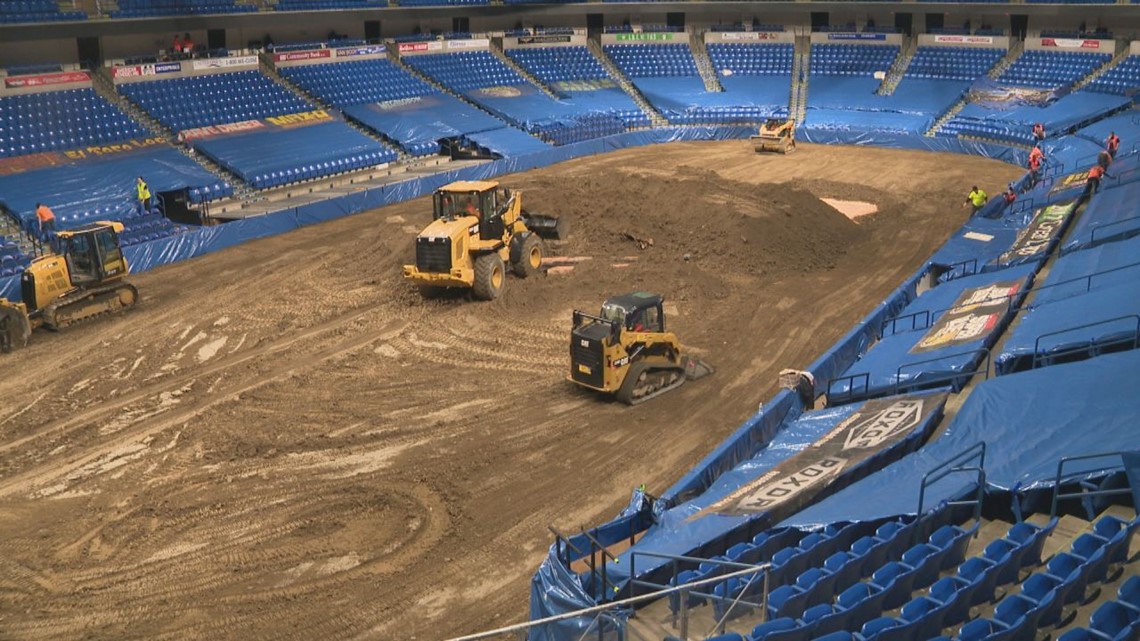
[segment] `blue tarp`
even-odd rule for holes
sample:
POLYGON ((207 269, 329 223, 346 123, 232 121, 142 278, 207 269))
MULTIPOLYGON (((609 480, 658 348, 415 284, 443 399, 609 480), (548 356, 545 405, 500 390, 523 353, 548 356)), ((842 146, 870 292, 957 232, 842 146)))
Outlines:
MULTIPOLYGON (((999 489, 1048 487, 1052 484, 1058 460, 1065 456, 1137 449, 1135 418, 1140 412, 1140 352, 1129 352, 997 378, 982 383, 973 390, 942 436, 914 453, 780 524, 808 528, 841 521, 863 521, 916 512, 922 478, 931 469, 979 442, 986 442, 985 470, 988 486, 999 489)), ((973 483, 967 475, 951 475, 925 489, 927 507, 967 491, 973 483)), ((1102 471, 1103 459, 1072 465, 1072 472, 1094 475, 1102 471)))
POLYGON ((781 109, 786 110, 790 99, 791 81, 790 74, 771 75, 741 75, 721 76, 719 80, 723 89, 736 105, 765 106, 771 106, 775 110, 781 109))
POLYGON ((924 293, 904 309, 900 316, 884 324, 883 337, 839 378, 826 385, 830 402, 864 398, 897 392, 898 388, 912 385, 953 384, 957 387, 967 380, 1013 314, 1012 307, 1018 304, 1039 265, 1034 263, 995 272, 958 278, 924 293))
POLYGON ((1055 132, 1069 128, 1094 118, 1131 105, 1131 99, 1121 96, 1082 91, 1078 91, 1063 97, 1045 107, 1023 106, 1005 110, 997 110, 978 104, 967 104, 957 116, 958 119, 980 120, 996 124, 1018 125, 1027 128, 1038 122, 1042 123, 1048 131, 1055 132))
POLYGON ((147 181, 153 194, 193 187, 220 187, 221 181, 192 160, 166 144, 136 151, 75 161, 70 164, 0 176, 0 202, 22 219, 27 227, 35 218, 35 202, 44 202, 56 213, 58 227, 65 228, 95 212, 100 218, 119 220, 136 209, 135 178, 141 175, 147 181))
POLYGON ((883 82, 869 77, 840 77, 826 77, 826 82, 812 82, 809 88, 807 118, 811 120, 814 110, 845 110, 863 113, 895 113, 922 116, 931 121, 935 115, 943 112, 961 96, 967 84, 961 82, 919 79, 904 79, 892 95, 879 95, 875 93, 883 82))
POLYGON ((348 107, 343 111, 349 117, 405 145, 433 143, 440 139, 454 137, 503 127, 505 122, 448 95, 437 92, 388 104, 367 104, 348 107))
POLYGON ((1002 82, 982 75, 969 86, 969 100, 971 104, 985 109, 1006 111, 1026 107, 1044 107, 1054 102, 1069 90, 1055 87, 1028 87, 1014 83, 1002 82))
POLYGON ((997 159, 1014 165, 1025 166, 1029 153, 1020 149, 1004 145, 946 137, 929 137, 916 133, 882 132, 863 130, 832 128, 814 128, 809 122, 801 128, 797 128, 797 139, 806 142, 822 144, 837 144, 866 145, 887 148, 910 149, 968 154, 997 159))
POLYGON ((550 148, 548 144, 518 129, 505 127, 499 129, 489 130, 467 135, 466 137, 484 147, 505 157, 520 156, 541 152, 550 148))
MULTIPOLYGON (((1126 237, 1140 233, 1140 207, 1136 206, 1140 199, 1140 180, 1118 185, 1102 180, 1101 189, 1090 200, 1078 222, 1073 227, 1072 232, 1064 243, 1062 251, 1066 253, 1081 250, 1102 243, 1126 237)), ((1123 162, 1113 163, 1109 171, 1112 176, 1125 170, 1123 162)))
POLYGON ((1103 244, 1092 248, 1063 255, 1055 261, 1046 279, 1039 283, 1030 306, 1035 307, 1083 294, 1088 291, 1104 289, 1140 281, 1140 236, 1103 244))

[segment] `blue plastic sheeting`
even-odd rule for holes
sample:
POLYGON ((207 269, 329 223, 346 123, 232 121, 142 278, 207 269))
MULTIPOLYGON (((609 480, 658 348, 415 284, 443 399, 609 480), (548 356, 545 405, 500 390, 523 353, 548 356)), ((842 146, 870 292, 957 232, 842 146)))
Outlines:
POLYGON ((946 396, 944 392, 931 392, 807 412, 785 426, 767 448, 724 474, 704 493, 659 515, 656 523, 627 551, 618 556, 619 562, 607 564, 607 578, 618 588, 630 579, 631 555, 636 553, 635 570, 640 577, 649 574, 656 568, 669 564, 668 560, 643 556, 643 553, 686 554, 724 536, 751 521, 759 521, 771 525, 774 515, 796 509, 792 502, 797 493, 779 493, 779 503, 767 489, 791 477, 800 466, 824 458, 847 458, 852 464, 828 480, 826 486, 806 484, 796 485, 801 491, 822 490, 814 498, 802 497, 802 501, 810 502, 838 490, 867 473, 899 458, 904 452, 913 451, 928 438, 941 418, 946 396), (816 443, 834 430, 849 430, 854 425, 866 424, 891 413, 905 415, 893 441, 871 439, 867 450, 847 449, 838 437, 830 442, 816 443), (803 452, 808 460, 797 460, 782 468, 780 478, 765 478, 766 473, 775 469, 783 462, 803 452), (837 453, 823 452, 830 444, 837 453), (748 506, 737 510, 736 504, 748 506))
POLYGON ((1041 261, 1051 252, 1072 217, 1075 201, 1068 201, 1033 209, 1025 208, 996 219, 974 216, 932 256, 930 262, 950 269, 942 278, 948 280, 973 273, 993 271, 1033 261, 1041 261))
POLYGON ((813 77, 808 94, 808 116, 814 109, 831 109, 864 112, 890 112, 920 115, 928 117, 943 112, 960 97, 965 89, 965 83, 951 81, 904 79, 892 95, 879 95, 874 92, 881 86, 881 81, 865 77, 813 77))
MULTIPOLYGON (((943 434, 916 452, 781 523, 804 528, 842 521, 864 521, 916 512, 922 478, 931 469, 981 441, 986 445, 985 468, 988 487, 1000 489, 1051 487, 1060 457, 1136 449, 1135 418, 1140 412, 1140 352, 1129 352, 992 379, 976 386, 943 434)), ((925 505, 930 506, 964 493, 974 485, 969 475, 950 475, 926 488, 925 505)), ((1072 463, 1072 472, 1094 476, 1103 472, 1104 459, 1072 463)))
POLYGON ((699 107, 725 107, 738 106, 738 96, 724 92, 709 92, 705 89, 703 81, 699 76, 679 76, 677 77, 643 78, 634 79, 633 82, 655 108, 664 113, 668 112, 681 114, 699 107))
POLYGON ((6 298, 10 300, 20 300, 20 275, 4 278, 0 278, 0 298, 6 298))
POLYGON ((944 112, 961 97, 966 88, 966 83, 958 81, 929 79, 918 79, 904 77, 891 95, 885 97, 894 110, 912 113, 939 114, 944 112))
MULTIPOLYGON (((291 180, 268 180, 261 178, 306 165, 322 164, 345 159, 353 159, 352 164, 340 170, 358 169, 394 160, 396 155, 378 142, 353 129, 344 123, 338 121, 273 131, 267 131, 205 139, 193 143, 196 149, 257 187, 271 187, 291 180)), ((336 173, 331 168, 313 173, 309 178, 336 173)))
POLYGON ((1049 132, 1066 129, 1107 113, 1124 108, 1131 104, 1131 99, 1120 96, 1081 91, 1063 97, 1045 107, 1026 106, 1007 110, 994 110, 978 104, 967 104, 955 118, 976 120, 1029 127, 1038 122, 1042 123, 1049 132))
POLYGON ((887 134, 920 135, 933 125, 933 117, 926 115, 886 112, 852 111, 839 109, 813 108, 806 111, 804 124, 814 131, 825 130, 838 130, 848 133, 863 132, 875 136, 887 134))
POLYGON ((1047 279, 1039 283, 1030 307, 1037 307, 1048 303, 1082 295, 1088 291, 1104 289, 1140 280, 1140 236, 1103 244, 1081 251, 1066 254, 1056 260, 1050 270, 1047 279))
POLYGON ((912 386, 953 385, 957 390, 968 379, 1013 314, 1011 307, 1017 305, 1031 282, 1038 264, 1034 263, 991 273, 963 277, 938 286, 924 293, 904 309, 901 315, 884 324, 883 337, 841 376, 826 385, 829 402, 854 400, 893 393, 912 386))
POLYGON ((1086 126, 1078 131, 1077 135, 1103 146, 1104 142, 1110 132, 1114 132, 1122 139, 1122 151, 1130 148, 1140 140, 1140 118, 1135 111, 1128 111, 1120 114, 1113 115, 1086 126))
POLYGON ((721 76, 719 80, 725 92, 735 105, 754 105, 759 106, 768 105, 786 110, 790 98, 791 82, 790 75, 734 75, 730 76, 721 76))
POLYGON ((920 134, 889 132, 863 131, 851 131, 829 128, 814 129, 809 122, 797 130, 797 139, 806 142, 822 144, 838 144, 867 145, 887 148, 924 150, 968 154, 997 159, 1011 164, 1025 166, 1029 153, 1020 149, 1003 145, 945 137, 928 137, 920 134))
POLYGON ((482 146, 505 157, 518 156, 541 152, 551 147, 547 144, 526 133, 516 129, 504 127, 499 129, 470 134, 466 137, 482 146))
POLYGON ((614 87, 604 87, 599 89, 566 91, 565 93, 572 102, 579 105, 579 111, 604 112, 641 112, 640 108, 624 90, 614 87))
POLYGON ((567 118, 581 113, 580 108, 568 101, 557 101, 530 84, 499 86, 469 90, 464 93, 471 100, 481 104, 493 113, 513 124, 524 126, 528 122, 547 119, 567 118))
POLYGON ((443 138, 455 137, 503 127, 505 122, 448 95, 440 93, 434 93, 388 104, 381 103, 351 106, 343 110, 345 114, 368 127, 397 141, 406 148, 419 144, 434 143, 443 138))
MULTIPOLYGON (((1140 234, 1140 211, 1136 204, 1140 198, 1140 180, 1115 186, 1106 180, 1102 180, 1101 188, 1089 201, 1082 216, 1063 245, 1063 252, 1067 253, 1084 249, 1106 242, 1140 234)), ((1119 163, 1115 163, 1108 172, 1114 176, 1119 163)))
POLYGON ((56 215, 58 228, 67 228, 96 218, 119 220, 136 210, 136 176, 144 176, 153 194, 193 187, 220 186, 219 179, 169 145, 137 151, 80 161, 70 164, 0 176, 0 201, 19 217, 28 229, 35 220, 35 203, 42 202, 50 206, 56 215))
POLYGON ((1027 87, 1013 83, 997 81, 983 75, 973 82, 970 87, 970 102, 984 108, 992 110, 1010 110, 1023 107, 1043 107, 1054 102, 1068 92, 1068 88, 1027 87))

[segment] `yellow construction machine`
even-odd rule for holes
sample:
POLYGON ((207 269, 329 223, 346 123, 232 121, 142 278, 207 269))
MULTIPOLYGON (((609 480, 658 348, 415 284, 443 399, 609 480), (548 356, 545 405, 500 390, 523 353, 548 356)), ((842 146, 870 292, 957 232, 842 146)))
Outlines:
POLYGON ((675 334, 666 331, 662 296, 644 291, 609 298, 603 303, 600 314, 596 316, 577 310, 573 312, 570 353, 571 361, 570 382, 613 395, 620 401, 630 405, 642 403, 683 385, 687 381, 701 378, 715 372, 709 364, 685 354, 675 334))
POLYGON ((24 346, 33 330, 40 327, 57 330, 77 322, 106 313, 119 311, 134 306, 139 298, 137 289, 125 280, 130 270, 119 244, 119 236, 124 226, 117 222, 95 222, 78 228, 56 232, 57 252, 51 252, 34 259, 21 276, 22 303, 0 298, 0 350, 7 352, 24 346))
POLYGON ((794 152, 796 148, 795 135, 795 120, 788 118, 770 118, 760 127, 758 134, 750 137, 756 152, 779 152, 785 154, 794 152))
POLYGON ((448 184, 433 194, 433 221, 417 236, 415 246, 415 264, 403 266, 404 278, 418 285, 423 295, 430 296, 445 288, 469 289, 476 299, 493 300, 500 295, 504 286, 507 265, 519 277, 525 278, 539 273, 545 251, 543 239, 562 240, 566 233, 566 219, 529 213, 522 208, 522 193, 501 187, 497 181, 462 181, 448 184))

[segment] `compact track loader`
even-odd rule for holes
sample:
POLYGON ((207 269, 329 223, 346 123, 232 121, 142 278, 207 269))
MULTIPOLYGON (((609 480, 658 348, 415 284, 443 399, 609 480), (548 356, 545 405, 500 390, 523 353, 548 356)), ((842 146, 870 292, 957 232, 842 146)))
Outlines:
POLYGON ((682 347, 674 334, 666 331, 662 296, 644 291, 609 298, 603 303, 600 314, 596 316, 574 310, 570 349, 571 365, 569 380, 579 385, 614 395, 619 401, 631 405, 642 403, 681 386, 687 381, 701 378, 715 372, 711 365, 683 353, 682 347))
POLYGON ((794 152, 796 148, 795 135, 795 121, 791 119, 768 119, 759 129, 758 135, 750 136, 756 152, 778 152, 785 154, 794 152))
POLYGON ((507 265, 519 277, 524 278, 539 274, 545 250, 543 240, 559 240, 565 238, 566 222, 564 218, 532 214, 522 209, 522 193, 502 188, 496 181, 460 181, 442 187, 433 194, 433 220, 416 238, 416 263, 403 266, 404 277, 418 286, 423 294, 429 296, 444 288, 470 289, 475 299, 490 300, 500 297, 504 286, 507 265))
POLYGON ((34 329, 41 327, 57 330, 102 314, 124 310, 135 305, 139 298, 137 289, 125 280, 130 270, 119 244, 119 236, 124 226, 117 222, 95 222, 78 228, 56 232, 57 252, 50 252, 33 260, 21 277, 22 302, 13 302, 0 297, 0 350, 7 352, 23 347, 34 329))

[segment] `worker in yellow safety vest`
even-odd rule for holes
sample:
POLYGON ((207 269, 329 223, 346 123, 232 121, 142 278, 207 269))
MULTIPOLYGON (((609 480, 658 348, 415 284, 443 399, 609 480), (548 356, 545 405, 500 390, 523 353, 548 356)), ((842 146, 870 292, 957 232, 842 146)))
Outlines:
POLYGON ((974 185, 964 204, 972 206, 972 215, 976 215, 981 208, 985 205, 988 200, 988 197, 985 191, 974 185))
POLYGON ((151 193, 147 184, 141 176, 139 176, 136 183, 137 197, 137 211, 140 216, 147 214, 150 209, 151 193))

